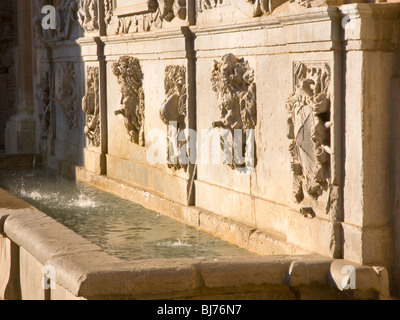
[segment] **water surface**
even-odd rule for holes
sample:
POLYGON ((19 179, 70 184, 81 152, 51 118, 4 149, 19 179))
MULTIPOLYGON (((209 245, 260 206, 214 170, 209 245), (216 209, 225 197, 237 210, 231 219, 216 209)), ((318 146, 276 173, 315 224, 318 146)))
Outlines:
POLYGON ((50 170, 35 168, 37 169, 0 170, 0 187, 21 198, 90 241, 98 245, 109 254, 125 260, 160 258, 194 257, 217 258, 223 256, 233 256, 252 255, 248 251, 201 231, 174 220, 130 201, 122 199, 116 196, 84 183, 65 178, 50 170))

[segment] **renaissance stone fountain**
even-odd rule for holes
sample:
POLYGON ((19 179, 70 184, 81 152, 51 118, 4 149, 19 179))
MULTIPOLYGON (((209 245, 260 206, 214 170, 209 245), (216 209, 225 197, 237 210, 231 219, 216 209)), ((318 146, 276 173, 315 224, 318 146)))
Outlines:
MULTIPOLYGON (((7 77, 15 80, 14 92, 1 89, 1 107, 8 97, 7 113, 1 109, 0 130, 0 167, 12 170, 19 166, 42 167, 109 192, 220 238, 253 253, 243 260, 197 261, 146 262, 144 269, 119 261, 87 243, 97 268, 91 270, 83 254, 74 255, 49 229, 42 232, 56 244, 47 243, 40 234, 40 220, 53 226, 48 217, 9 195, 17 205, 7 205, 5 193, 0 193, 1 271, 5 279, 0 278, 0 298, 14 297, 65 298, 91 298, 206 297, 317 298, 319 293, 300 289, 316 282, 326 286, 325 297, 388 298, 400 295, 399 188, 397 182, 400 171, 397 142, 399 138, 399 52, 398 48, 400 4, 396 2, 325 0, 281 0, 263 1, 227 0, 22 0, 1 10, 14 13, 14 24, 6 36, 16 40, 1 51, 0 77, 1 83, 7 77), (136 293, 119 285, 126 274, 146 274, 156 283, 156 269, 165 270, 177 272, 171 284, 163 276, 157 293, 143 283, 136 293), (39 268, 50 265, 55 268, 59 277, 51 294, 35 289, 42 274, 39 268), (356 286, 349 288, 341 282, 349 265, 359 271, 356 286), (16 277, 16 262, 36 277, 16 277), (276 277, 257 277, 255 270, 276 271, 276 277), (25 232, 38 242, 36 247, 21 235, 25 232), (241 273, 236 283, 223 283, 241 273), (76 265, 76 274, 68 275, 68 268, 76 265), (65 253, 68 258, 64 261, 57 252, 65 253), (96 285, 106 280, 107 288, 96 285), (8 106, 15 93, 15 104, 8 106), (33 212, 41 217, 36 223, 33 212)), ((85 246, 78 239, 70 241, 85 246)), ((60 233, 70 236, 69 229, 60 233)))

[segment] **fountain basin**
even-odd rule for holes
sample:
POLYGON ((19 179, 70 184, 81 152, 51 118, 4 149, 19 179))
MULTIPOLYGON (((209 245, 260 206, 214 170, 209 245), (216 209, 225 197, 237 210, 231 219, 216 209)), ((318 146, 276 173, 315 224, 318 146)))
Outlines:
POLYGON ((385 270, 359 265, 342 260, 337 260, 313 254, 303 255, 277 255, 233 257, 220 257, 215 259, 197 258, 165 258, 125 261, 110 255, 97 246, 42 212, 0 188, 0 242, 1 248, 0 271, 0 298, 5 299, 35 299, 60 300, 83 299, 324 299, 344 299, 363 298, 374 299, 387 297, 387 274, 385 270), (344 264, 354 266, 357 275, 356 290, 341 290, 340 285, 343 275, 340 271, 344 264), (55 271, 54 288, 43 289, 44 270, 49 267, 55 271))

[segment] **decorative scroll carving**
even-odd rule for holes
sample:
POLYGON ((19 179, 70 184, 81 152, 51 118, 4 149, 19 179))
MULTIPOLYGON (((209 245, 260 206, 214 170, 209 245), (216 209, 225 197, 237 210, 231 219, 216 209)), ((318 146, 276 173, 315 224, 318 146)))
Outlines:
POLYGON ((123 56, 115 63, 114 63, 112 67, 114 75, 117 76, 122 95, 121 102, 121 109, 116 111, 115 110, 115 115, 122 115, 125 119, 125 126, 132 142, 145 147, 144 122, 145 118, 144 91, 142 86, 143 74, 138 59, 130 56, 123 56))
POLYGON ((83 29, 87 31, 95 31, 99 29, 98 18, 98 0, 79 0, 78 7, 78 20, 83 29))
POLYGON ((256 101, 256 85, 254 81, 254 71, 244 59, 240 59, 231 53, 224 56, 220 62, 214 60, 214 68, 211 79, 214 91, 218 94, 218 101, 220 113, 220 119, 212 124, 214 128, 218 128, 229 129, 233 137, 235 129, 240 129, 242 134, 241 145, 239 145, 236 138, 232 146, 232 161, 228 161, 228 165, 233 169, 246 166, 243 162, 238 159, 245 157, 247 134, 246 130, 255 129, 257 120, 256 101))
POLYGON ((330 88, 331 74, 330 67, 327 63, 319 64, 314 64, 296 63, 294 67, 295 83, 295 91, 289 98, 286 104, 286 108, 289 114, 288 123, 288 131, 287 136, 291 142, 289 149, 292 159, 291 165, 294 181, 294 185, 293 189, 295 199, 299 204, 304 198, 304 191, 312 198, 316 200, 322 195, 323 191, 327 191, 330 187, 330 157, 331 153, 330 138, 330 108, 331 104, 330 97, 330 88))
POLYGON ((127 16, 123 16, 119 17, 118 21, 118 25, 116 30, 116 34, 122 34, 133 33, 143 31, 150 31, 154 27, 159 29, 164 27, 166 22, 170 22, 176 18, 183 20, 185 20, 187 15, 186 0, 158 0, 153 4, 154 10, 144 14, 131 15, 127 16))
POLYGON ((100 147, 100 112, 99 89, 99 67, 87 67, 86 91, 86 95, 82 98, 82 108, 86 115, 86 123, 84 131, 89 141, 89 143, 96 147, 100 147))
POLYGON ((79 124, 78 121, 77 103, 78 99, 77 88, 77 77, 73 62, 67 62, 65 63, 60 63, 58 66, 56 75, 55 88, 56 93, 55 98, 56 103, 63 111, 66 117, 67 122, 70 128, 75 127, 77 128, 79 124))
POLYGON ((186 145, 186 141, 178 141, 178 137, 181 131, 186 128, 187 104, 186 68, 182 66, 171 65, 166 67, 165 74, 166 74, 164 83, 166 98, 161 107, 160 112, 160 117, 164 124, 168 126, 168 133, 167 137, 168 151, 167 163, 169 168, 176 170, 178 170, 182 168, 187 169, 187 164, 181 164, 179 161, 179 155, 182 151, 187 154, 187 150, 183 150, 183 146, 186 145))

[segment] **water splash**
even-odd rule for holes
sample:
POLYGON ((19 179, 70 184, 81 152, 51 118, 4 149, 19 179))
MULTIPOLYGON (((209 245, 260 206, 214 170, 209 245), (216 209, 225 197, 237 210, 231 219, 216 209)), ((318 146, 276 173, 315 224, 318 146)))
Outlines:
POLYGON ((192 245, 186 242, 183 242, 179 239, 176 240, 178 241, 172 242, 173 241, 159 242, 158 241, 157 246, 168 247, 192 247, 192 245))
POLYGON ((88 208, 94 208, 98 206, 96 202, 88 195, 82 192, 78 195, 78 197, 77 199, 73 199, 67 204, 71 207, 88 208))

